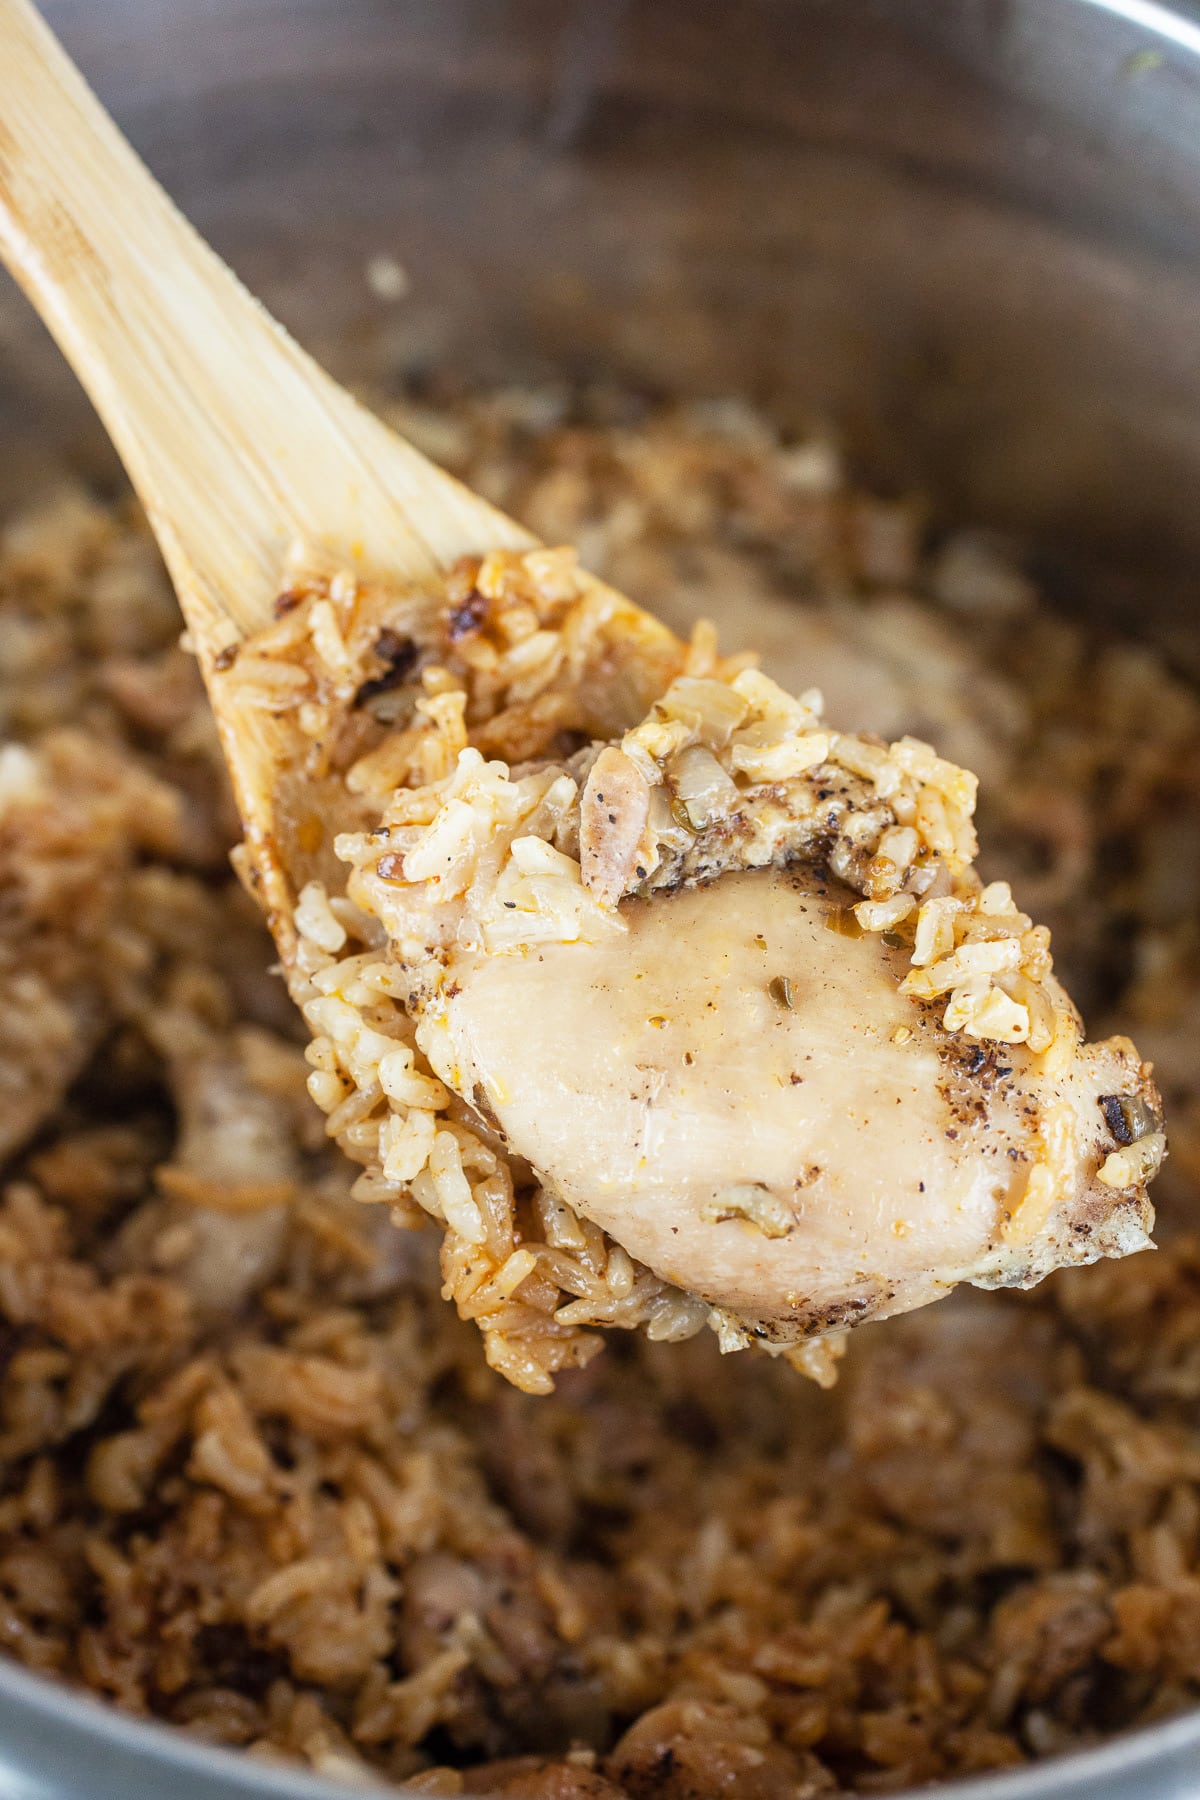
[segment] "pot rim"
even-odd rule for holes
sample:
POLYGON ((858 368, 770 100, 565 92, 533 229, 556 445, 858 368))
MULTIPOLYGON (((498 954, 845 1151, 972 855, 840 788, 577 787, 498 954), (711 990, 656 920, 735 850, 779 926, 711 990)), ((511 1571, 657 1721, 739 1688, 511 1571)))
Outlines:
MULTIPOLYGON (((183 1778, 173 1789, 176 1800, 218 1792, 226 1795, 268 1800, 350 1800, 350 1796, 381 1797, 406 1792, 406 1785, 364 1778, 361 1783, 323 1777, 301 1767, 261 1762, 233 1749, 207 1743, 168 1723, 137 1718, 84 1690, 67 1687, 10 1661, 0 1661, 0 1778, 6 1773, 5 1716, 12 1707, 68 1751, 72 1739, 81 1751, 108 1751, 120 1765, 136 1761, 148 1775, 183 1778)), ((1139 1783, 1139 1775, 1167 1762, 1181 1767, 1200 1755, 1200 1706, 1193 1710, 1157 1724, 1134 1729, 1098 1745, 1010 1770, 993 1771, 925 1789, 939 1800, 1045 1800, 1051 1793, 1058 1800, 1100 1793, 1140 1795, 1149 1791, 1139 1783)), ((13 1796, 48 1796, 53 1790, 39 1783, 36 1788, 13 1787, 13 1796)))
POLYGON ((1166 39, 1178 48, 1195 55, 1200 55, 1200 9, 1195 0, 1180 0, 1180 5, 1168 6, 1157 0, 1082 0, 1085 4, 1166 39))

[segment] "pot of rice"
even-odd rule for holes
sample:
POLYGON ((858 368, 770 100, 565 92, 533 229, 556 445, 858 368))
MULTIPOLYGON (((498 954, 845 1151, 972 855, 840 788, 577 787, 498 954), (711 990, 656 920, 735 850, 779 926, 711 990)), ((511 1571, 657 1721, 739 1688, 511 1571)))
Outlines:
POLYGON ((982 776, 981 860, 1014 875, 1018 901, 1046 920, 1093 1035, 1128 1029, 1152 1060, 1171 1118, 1155 1254, 1058 1274, 1030 1293, 973 1293, 856 1336, 831 1392, 766 1359, 619 1332, 542 1395, 518 1391, 486 1364, 478 1334, 441 1299, 434 1246, 349 1196, 354 1176, 306 1091, 305 1038, 228 857, 238 829, 208 709, 153 542, 86 407, 15 290, 0 299, 0 1792, 33 1800, 409 1793, 559 1800, 819 1800, 937 1788, 962 1800, 1185 1795, 1200 1764, 1200 662, 1193 604, 1200 545, 1200 22, 1141 0, 752 0, 734 9, 669 0, 207 0, 52 0, 48 17, 185 211, 310 346, 429 454, 678 627, 704 616, 793 690, 819 686, 835 723, 926 739, 982 776))

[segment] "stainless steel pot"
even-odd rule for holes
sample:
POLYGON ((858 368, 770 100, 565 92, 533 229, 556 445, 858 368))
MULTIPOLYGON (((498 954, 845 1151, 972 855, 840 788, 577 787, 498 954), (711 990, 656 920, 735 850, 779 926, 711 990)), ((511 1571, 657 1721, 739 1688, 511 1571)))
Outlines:
MULTIPOLYGON (((748 392, 793 423, 831 422, 868 482, 928 493, 946 514, 1018 530, 1063 605, 1104 610, 1200 666, 1193 593, 1200 549, 1200 13, 1141 0, 361 0, 53 0, 48 14, 119 118, 196 222, 303 338, 346 376, 453 362, 481 377, 616 371, 651 388, 748 392), (369 258, 396 257, 412 278, 404 303, 379 299, 364 277, 369 258)), ((123 1717, 0 1662, 0 1800, 216 1800, 216 1796, 343 1796, 345 1790, 247 1761, 123 1717)), ((1074 1758, 940 1790, 947 1800, 1200 1797, 1200 1712, 1074 1758)), ((30 465, 10 444, 105 458, 85 405, 18 296, 0 289, 0 487, 30 465)))

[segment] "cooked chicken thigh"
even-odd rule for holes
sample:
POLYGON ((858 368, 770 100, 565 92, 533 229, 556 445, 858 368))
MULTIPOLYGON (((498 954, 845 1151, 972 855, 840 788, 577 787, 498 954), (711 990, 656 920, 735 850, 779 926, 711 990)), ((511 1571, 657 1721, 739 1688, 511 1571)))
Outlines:
POLYGON ((1136 1194, 1120 1202, 1096 1175, 1113 1145, 1105 1098, 1136 1099, 1145 1084, 1133 1047, 1120 1040, 1083 1048, 1053 1074, 1025 1045, 985 1046, 944 1028, 936 1005, 916 1004, 900 992, 908 955, 874 934, 845 935, 847 896, 805 869, 729 873, 708 884, 626 902, 627 934, 595 944, 546 944, 525 958, 464 951, 451 957, 442 1035, 426 1034, 437 1073, 476 1102, 552 1191, 668 1281, 730 1311, 773 1342, 919 1306, 962 1282, 1023 1286, 1060 1264, 1138 1249, 1146 1243, 1146 1203, 1136 1194), (1042 1154, 1038 1123, 1052 1116, 1066 1147, 1049 1193, 1026 1198, 1042 1154))

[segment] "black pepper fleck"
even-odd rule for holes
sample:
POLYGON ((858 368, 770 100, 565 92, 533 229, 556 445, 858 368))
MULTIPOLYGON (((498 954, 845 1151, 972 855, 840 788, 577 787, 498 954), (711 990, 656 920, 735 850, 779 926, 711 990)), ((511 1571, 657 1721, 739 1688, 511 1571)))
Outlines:
POLYGON ((447 637, 451 643, 456 643, 479 628, 487 614, 487 600, 476 590, 472 590, 468 597, 450 611, 447 624, 447 637))

